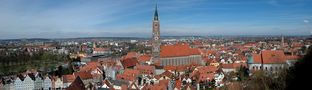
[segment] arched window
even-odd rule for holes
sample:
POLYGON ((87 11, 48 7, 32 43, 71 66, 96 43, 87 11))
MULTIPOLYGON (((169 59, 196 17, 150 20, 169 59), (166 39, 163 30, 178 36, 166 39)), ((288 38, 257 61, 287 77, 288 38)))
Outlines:
POLYGON ((270 71, 273 71, 273 69, 274 68, 270 67, 270 71))
POLYGON ((266 72, 267 71, 267 67, 265 67, 266 72))

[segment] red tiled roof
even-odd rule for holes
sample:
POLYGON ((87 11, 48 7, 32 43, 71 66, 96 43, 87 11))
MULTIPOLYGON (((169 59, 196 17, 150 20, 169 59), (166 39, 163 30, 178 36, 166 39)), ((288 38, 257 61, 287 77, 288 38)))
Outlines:
POLYGON ((139 70, 131 69, 124 69, 126 70, 122 73, 125 74, 136 76, 139 75, 139 70))
POLYGON ((84 80, 85 79, 92 79, 93 78, 91 72, 88 72, 83 71, 79 72, 75 72, 74 74, 77 78, 79 75, 80 78, 84 80))
POLYGON ((231 64, 222 64, 222 68, 231 69, 236 69, 242 67, 240 66, 244 67, 247 67, 247 64, 245 63, 233 63, 231 64))
POLYGON ((173 76, 173 73, 169 72, 170 71, 166 71, 161 74, 160 75, 160 76, 164 76, 169 77, 173 76))
POLYGON ((190 48, 188 44, 176 44, 174 45, 162 45, 161 48, 160 56, 161 58, 174 57, 186 56, 193 55, 200 55, 199 49, 194 48, 190 48))
POLYGON ((203 66, 198 68, 199 73, 202 73, 200 74, 205 73, 213 73, 218 70, 218 68, 214 66, 203 66))
POLYGON ((135 58, 128 58, 126 59, 121 60, 121 62, 124 68, 126 68, 134 66, 139 63, 138 62, 135 58))
POLYGON ((199 80, 201 81, 210 80, 214 79, 214 74, 210 73, 204 73, 199 75, 199 80))
POLYGON ((177 82, 175 84, 175 88, 178 88, 176 89, 181 90, 182 84, 183 83, 179 80, 174 81, 177 82))
POLYGON ((169 65, 165 65, 167 66, 164 66, 164 70, 176 71, 174 70, 176 70, 176 66, 169 65))
POLYGON ((297 60, 301 58, 300 56, 294 55, 287 55, 286 58, 288 60, 297 60))
POLYGON ((81 71, 87 71, 94 70, 99 67, 97 66, 100 66, 100 63, 98 62, 88 62, 87 65, 83 66, 80 70, 81 71))
POLYGON ((177 71, 179 72, 186 71, 187 70, 187 66, 183 65, 178 65, 176 68, 177 71))
POLYGON ((138 60, 141 62, 143 62, 150 61, 151 57, 152 56, 146 54, 144 55, 139 56, 138 60))
POLYGON ((133 58, 137 58, 138 57, 138 53, 136 52, 128 52, 126 56, 125 55, 125 59, 133 58))
POLYGON ((159 84, 166 85, 167 86, 169 82, 169 80, 159 80, 159 84))
POLYGON ((65 89, 68 90, 85 90, 85 86, 83 82, 79 76, 77 77, 76 78, 73 83, 70 84, 68 88, 65 89))
POLYGON ((253 59, 254 61, 252 62, 257 63, 261 63, 261 55, 262 55, 263 61, 264 64, 279 63, 285 63, 286 58, 284 57, 286 57, 283 51, 279 50, 264 50, 266 51, 261 51, 262 54, 258 54, 253 54, 253 59))
POLYGON ((150 90, 167 90, 166 86, 167 88, 167 85, 159 84, 154 84, 156 85, 152 85, 150 88, 150 90))
POLYGON ((135 68, 136 69, 140 71, 140 74, 154 74, 155 70, 155 67, 154 66, 142 65, 136 65, 135 68))
POLYGON ((139 71, 134 69, 125 69, 125 70, 122 74, 118 74, 117 77, 117 79, 122 80, 134 81, 139 74, 139 71))
POLYGON ((66 83, 73 82, 75 80, 75 76, 71 74, 67 75, 63 75, 62 78, 63 76, 63 82, 66 83))
POLYGON ((214 55, 218 52, 215 50, 207 50, 207 55, 212 54, 210 55, 214 55))
POLYGON ((94 48, 93 51, 104 51, 108 50, 108 48, 94 48))

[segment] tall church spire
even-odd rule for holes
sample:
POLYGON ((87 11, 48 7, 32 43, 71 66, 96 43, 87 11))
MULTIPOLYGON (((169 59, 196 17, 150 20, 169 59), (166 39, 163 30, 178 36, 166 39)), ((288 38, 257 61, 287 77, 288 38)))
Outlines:
POLYGON ((156 21, 160 20, 158 18, 158 12, 157 7, 158 9, 157 1, 156 3, 154 16, 154 20, 156 21))
POLYGON ((152 63, 156 62, 160 60, 160 47, 161 43, 160 38, 160 24, 158 14, 157 8, 158 10, 157 3, 156 1, 155 13, 154 11, 154 17, 152 25, 153 25, 152 32, 153 32, 152 37, 152 56, 151 63, 152 63))

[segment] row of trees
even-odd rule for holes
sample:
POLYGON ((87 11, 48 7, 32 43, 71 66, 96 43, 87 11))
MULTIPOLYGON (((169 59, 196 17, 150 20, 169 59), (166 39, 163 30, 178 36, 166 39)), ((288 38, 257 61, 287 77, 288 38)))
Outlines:
POLYGON ((23 72, 29 69, 40 69, 43 71, 48 71, 55 67, 56 66, 66 61, 68 61, 70 60, 68 56, 69 55, 57 54, 46 51, 42 51, 34 53, 22 52, 14 52, 17 54, 0 55, 0 76, 7 75, 13 75, 18 73, 23 72))

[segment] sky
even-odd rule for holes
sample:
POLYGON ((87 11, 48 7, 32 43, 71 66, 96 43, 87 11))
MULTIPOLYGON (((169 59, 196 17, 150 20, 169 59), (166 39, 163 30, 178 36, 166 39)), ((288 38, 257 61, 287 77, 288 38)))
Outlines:
MULTIPOLYGON (((87 37, 150 37, 152 34, 152 20, 155 8, 155 0, 0 0, 0 39, 34 38, 64 38, 87 37)), ((312 0, 157 0, 159 13, 161 36, 169 36, 194 35, 198 36, 221 35, 310 35, 312 32, 312 0)))

